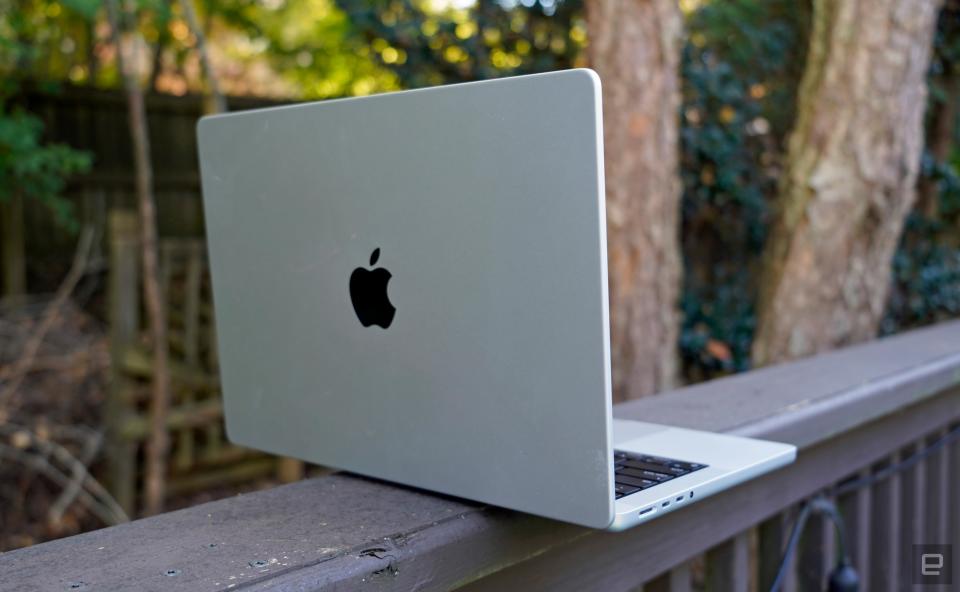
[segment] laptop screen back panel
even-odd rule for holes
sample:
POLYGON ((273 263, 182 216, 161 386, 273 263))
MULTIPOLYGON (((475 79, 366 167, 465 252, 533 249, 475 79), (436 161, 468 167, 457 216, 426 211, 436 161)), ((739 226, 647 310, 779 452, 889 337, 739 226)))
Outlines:
POLYGON ((613 516, 610 429, 611 418, 599 81, 591 71, 570 71, 204 118, 198 127, 204 195, 228 436, 236 443, 384 479, 594 527, 608 526, 613 516))

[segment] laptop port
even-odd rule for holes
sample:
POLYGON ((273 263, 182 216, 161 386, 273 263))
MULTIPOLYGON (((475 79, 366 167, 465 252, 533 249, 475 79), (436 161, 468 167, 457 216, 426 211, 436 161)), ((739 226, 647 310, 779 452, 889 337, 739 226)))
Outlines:
POLYGON ((684 501, 684 496, 680 496, 675 499, 675 502, 679 503, 684 501))
POLYGON ((690 492, 689 493, 689 498, 691 498, 691 500, 694 496, 694 492, 692 491, 690 492))
POLYGON ((668 501, 666 501, 662 503, 662 507, 668 507, 670 504, 670 502, 668 501))
POLYGON ((640 511, 638 515, 643 516, 652 513, 655 509, 655 508, 651 506, 640 511))

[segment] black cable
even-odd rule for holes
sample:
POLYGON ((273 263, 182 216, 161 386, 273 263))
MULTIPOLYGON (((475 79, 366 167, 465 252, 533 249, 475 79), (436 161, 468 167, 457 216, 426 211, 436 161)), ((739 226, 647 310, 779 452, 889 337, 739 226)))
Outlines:
POLYGON ((932 444, 900 461, 889 465, 878 471, 867 476, 842 482, 832 489, 831 495, 836 496, 842 495, 873 484, 883 480, 897 473, 908 469, 940 450, 960 437, 960 424, 949 431, 932 444))
MULTIPOLYGON (((837 555, 837 563, 830 577, 830 590, 855 592, 859 586, 859 580, 847 553, 846 533, 841 514, 834 503, 821 495, 805 503, 797 517, 784 551, 776 577, 771 587, 771 592, 779 591, 808 519, 812 513, 823 515, 830 519, 836 530, 838 544, 837 555)), ((840 496, 874 484, 902 471, 906 470, 939 451, 955 440, 960 439, 960 424, 931 444, 900 461, 889 465, 878 471, 866 476, 845 481, 832 488, 830 492, 831 496, 840 496)))
POLYGON ((806 523, 812 513, 823 515, 830 519, 834 526, 837 534, 838 547, 837 552, 837 569, 851 566, 847 550, 847 544, 845 530, 842 517, 835 504, 823 496, 818 496, 803 505, 792 530, 775 579, 771 587, 771 592, 776 592, 780 590, 792 557, 795 552, 806 523))

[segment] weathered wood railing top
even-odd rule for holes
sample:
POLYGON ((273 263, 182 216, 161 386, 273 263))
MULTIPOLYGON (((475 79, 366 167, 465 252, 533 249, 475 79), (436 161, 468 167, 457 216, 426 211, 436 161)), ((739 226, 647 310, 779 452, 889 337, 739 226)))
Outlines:
POLYGON ((0 555, 0 590, 117 589, 161 590, 292 589, 448 589, 467 584, 476 589, 606 589, 628 589, 721 542, 947 422, 960 419, 960 322, 953 322, 788 364, 763 369, 616 406, 616 416, 785 441, 802 449, 795 464, 624 533, 609 534, 342 474, 244 495, 0 555))

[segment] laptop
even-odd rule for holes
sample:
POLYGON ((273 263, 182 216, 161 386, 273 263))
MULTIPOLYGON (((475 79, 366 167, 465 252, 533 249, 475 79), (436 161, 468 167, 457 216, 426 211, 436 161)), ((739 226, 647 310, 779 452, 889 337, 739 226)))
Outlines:
POLYGON ((794 446, 612 418, 600 79, 591 70, 572 70, 204 117, 197 126, 227 435, 238 444, 389 481, 599 529, 621 530, 676 510, 794 460, 794 446))

